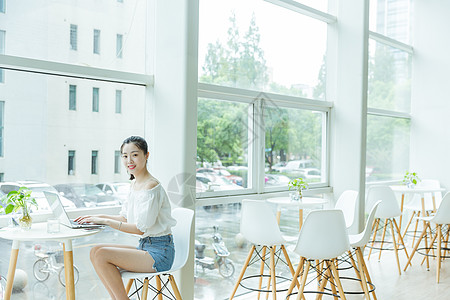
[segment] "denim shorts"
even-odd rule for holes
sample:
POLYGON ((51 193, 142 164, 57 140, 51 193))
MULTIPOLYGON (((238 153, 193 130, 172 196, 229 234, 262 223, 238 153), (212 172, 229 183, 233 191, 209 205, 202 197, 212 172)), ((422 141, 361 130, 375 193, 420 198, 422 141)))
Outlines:
POLYGON ((158 272, 166 271, 171 268, 174 260, 175 248, 174 250, 173 236, 170 234, 166 235, 157 237, 146 237, 139 240, 138 250, 143 250, 148 252, 152 257, 154 261, 153 268, 158 272))

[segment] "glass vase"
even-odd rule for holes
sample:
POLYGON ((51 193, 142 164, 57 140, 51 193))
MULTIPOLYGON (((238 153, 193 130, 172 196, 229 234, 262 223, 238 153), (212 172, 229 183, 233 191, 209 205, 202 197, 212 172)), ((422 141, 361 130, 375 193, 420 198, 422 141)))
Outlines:
POLYGON ((22 230, 30 230, 32 225, 32 218, 29 211, 28 207, 24 207, 22 210, 22 214, 20 218, 18 220, 20 226, 22 230))

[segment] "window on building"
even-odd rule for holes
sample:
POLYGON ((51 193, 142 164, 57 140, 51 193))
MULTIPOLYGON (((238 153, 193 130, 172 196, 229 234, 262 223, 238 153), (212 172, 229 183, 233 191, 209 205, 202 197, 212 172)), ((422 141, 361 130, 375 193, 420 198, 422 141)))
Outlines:
MULTIPOLYGON (((0 30, 0 54, 5 54, 5 42, 6 32, 4 30, 0 30)), ((4 78, 4 69, 1 69, 0 67, 0 83, 3 83, 5 79, 4 78)))
POLYGON ((1 13, 5 13, 6 7, 6 0, 0 0, 0 11, 1 13))
POLYGON ((0 157, 3 157, 4 155, 4 118, 5 112, 4 114, 5 107, 5 103, 4 101, 0 101, 0 157))
POLYGON ((122 3, 123 3, 123 0, 117 0, 117 2, 122 3))
POLYGON ((120 151, 116 150, 115 152, 114 159, 114 172, 115 174, 119 174, 120 172, 120 163, 121 155, 120 151))
POLYGON ((78 29, 77 25, 71 24, 70 27, 70 49, 73 50, 77 50, 77 37, 78 29))
POLYGON ((93 53, 98 54, 100 54, 100 30, 96 29, 94 29, 93 40, 93 53))
POLYGON ((123 52, 123 35, 121 34, 117 34, 116 39, 116 54, 117 58, 122 58, 123 52))
POLYGON ((98 174, 98 152, 99 151, 95 150, 93 152, 92 150, 91 161, 91 174, 98 174))
POLYGON ((92 103, 92 111, 95 112, 99 112, 99 88, 93 88, 92 103))
POLYGON ((76 90, 77 86, 75 85, 69 85, 69 110, 76 110, 76 90))
POLYGON ((69 150, 68 153, 68 175, 75 175, 75 150, 69 150))
POLYGON ((122 91, 120 90, 116 90, 116 94, 115 109, 115 113, 116 113, 120 114, 122 111, 122 91))
POLYGON ((4 182, 4 173, 0 173, 0 182, 4 182))

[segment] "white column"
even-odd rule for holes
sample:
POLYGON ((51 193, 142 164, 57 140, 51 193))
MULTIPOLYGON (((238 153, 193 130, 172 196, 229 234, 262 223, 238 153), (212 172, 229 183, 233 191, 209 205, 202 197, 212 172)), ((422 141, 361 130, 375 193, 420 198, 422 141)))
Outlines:
POLYGON ((330 70, 328 81, 330 83, 327 92, 330 100, 334 100, 334 107, 332 111, 332 129, 330 179, 336 199, 344 190, 351 189, 358 191, 360 195, 359 212, 353 230, 362 230, 364 225, 364 212, 366 137, 367 103, 368 25, 368 0, 348 0, 339 2, 337 9, 338 22, 331 27, 330 34, 330 41, 337 41, 337 53, 330 53, 328 58, 331 65, 336 65, 336 70, 330 70))
MULTIPOLYGON (((167 190, 173 206, 180 206, 194 209, 195 193, 191 187, 195 187, 196 157, 197 90, 198 8, 198 0, 175 0, 171 1, 156 1, 152 4, 155 11, 154 16, 154 22, 147 28, 154 28, 154 38, 154 59, 153 64, 155 79, 152 95, 151 88, 147 88, 149 110, 146 136, 149 140, 150 148, 150 172, 159 179, 167 190)), ((193 255, 190 255, 186 267, 175 277, 183 299, 194 299, 194 266, 193 255)), ((194 230, 191 232, 191 252, 193 253, 194 230)))

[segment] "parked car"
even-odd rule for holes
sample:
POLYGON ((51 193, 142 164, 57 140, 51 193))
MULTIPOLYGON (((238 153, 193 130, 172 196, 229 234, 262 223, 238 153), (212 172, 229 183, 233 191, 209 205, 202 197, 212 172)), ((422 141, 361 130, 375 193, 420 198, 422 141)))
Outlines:
POLYGON ((212 180, 210 181, 215 181, 214 177, 220 176, 225 178, 230 181, 234 184, 241 186, 243 181, 241 176, 233 175, 224 167, 215 167, 213 168, 198 168, 197 170, 197 174, 202 174, 210 178, 212 180))
POLYGON ((212 191, 234 190, 239 189, 243 189, 243 187, 235 184, 230 181, 224 177, 219 175, 214 175, 210 176, 200 173, 199 172, 196 176, 197 184, 196 183, 197 192, 212 191))
MULTIPOLYGON (((285 162, 279 162, 277 163, 272 166, 272 170, 275 171, 280 172, 280 168, 281 168, 285 167, 287 163, 285 162)), ((267 171, 269 171, 268 169, 267 171)))
POLYGON ((66 184, 59 184, 54 186, 62 196, 66 197, 71 200, 75 203, 76 207, 85 207, 108 206, 112 206, 119 205, 120 201, 114 197, 105 193, 100 189, 93 184, 73 183, 66 184))
POLYGON ((316 179, 320 180, 321 178, 321 172, 319 169, 313 168, 307 168, 299 171, 299 173, 298 177, 301 177, 305 179, 316 179))
POLYGON ((298 172, 299 170, 313 167, 313 163, 312 160, 308 159, 304 159, 306 160, 296 160, 290 161, 285 164, 287 165, 283 167, 279 167, 276 169, 280 172, 287 172, 285 173, 292 172, 298 172))
POLYGON ((278 174, 266 174, 265 177, 265 185, 268 186, 287 186, 290 180, 290 178, 284 175, 278 174))
MULTIPOLYGON (((49 192, 58 193, 58 191, 52 186, 46 183, 35 181, 19 181, 15 182, 4 182, 0 183, 0 189, 2 193, 7 194, 11 191, 17 190, 21 187, 26 187, 32 190, 32 195, 35 199, 38 205, 38 210, 50 210, 50 208, 46 198, 45 199, 44 191, 49 192)), ((63 205, 66 209, 76 209, 75 203, 65 197, 60 197, 61 201, 63 205)))
POLYGON ((117 182, 115 183, 100 183, 96 185, 99 188, 105 193, 108 195, 114 196, 116 198, 122 203, 126 200, 129 194, 130 190, 130 186, 131 186, 129 182, 117 182))

